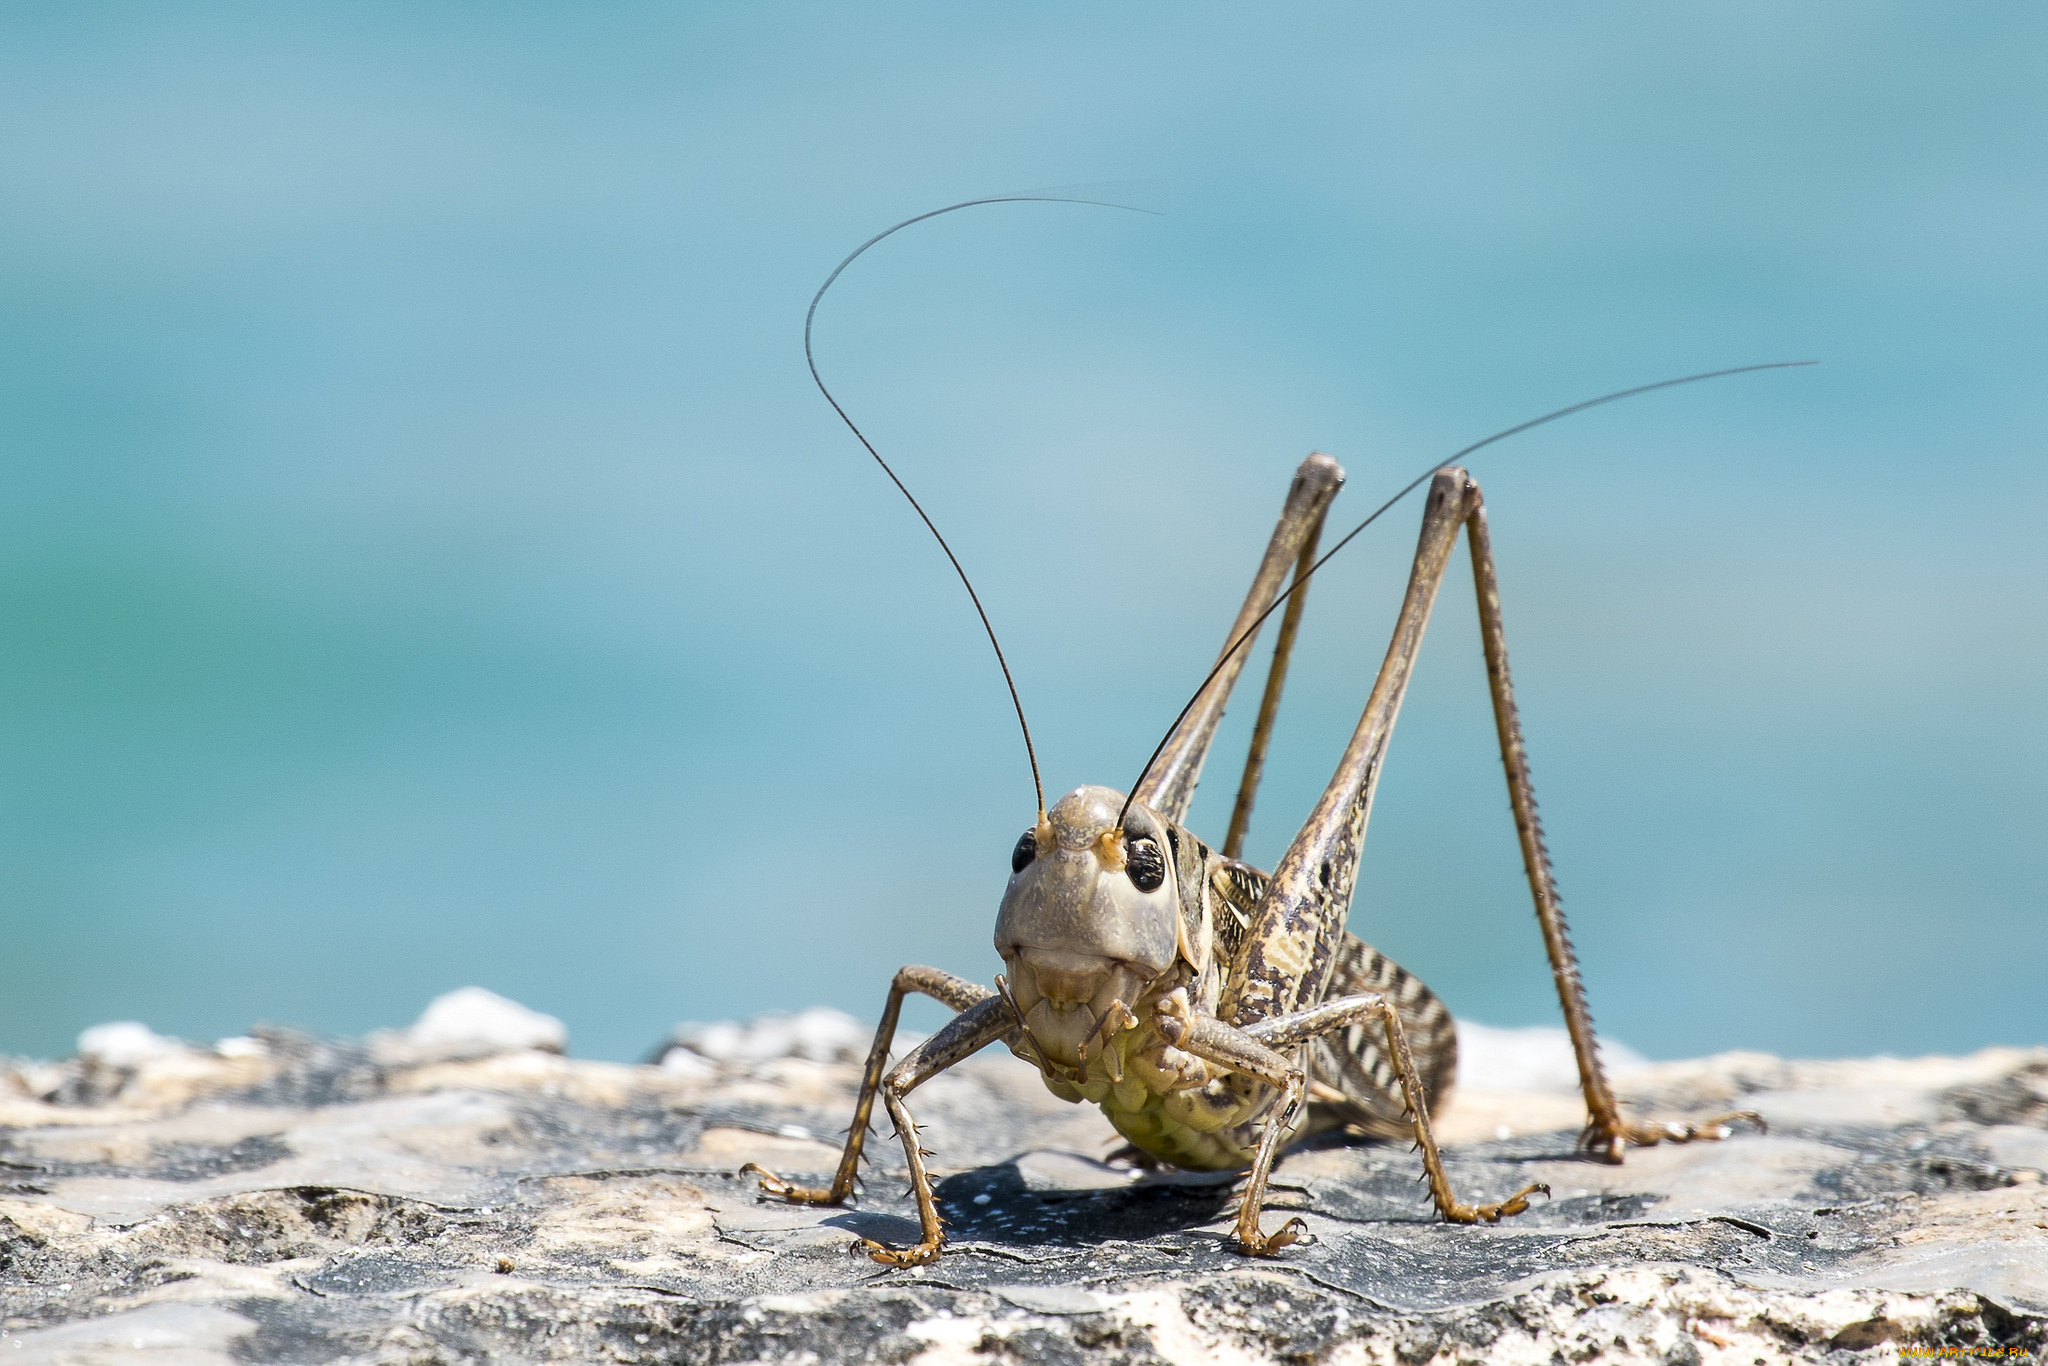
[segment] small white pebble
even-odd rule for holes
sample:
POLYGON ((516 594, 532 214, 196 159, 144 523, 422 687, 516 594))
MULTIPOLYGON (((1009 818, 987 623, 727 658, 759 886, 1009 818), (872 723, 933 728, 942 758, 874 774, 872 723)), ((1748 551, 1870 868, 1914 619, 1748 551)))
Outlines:
POLYGON ((990 1194, 986 1192, 976 1194, 973 1198, 973 1203, 980 1205, 986 1205, 990 1203, 992 1198, 990 1194))
POLYGON ((105 1023, 87 1028, 78 1036, 77 1051, 81 1057, 115 1067, 134 1067, 150 1060, 186 1053, 189 1049, 182 1041, 157 1034, 139 1021, 105 1023))
POLYGON ((662 1055, 659 1065, 664 1072, 694 1078, 708 1077, 717 1070, 714 1064, 690 1049, 679 1046, 671 1046, 662 1055))
POLYGON ((483 1045, 503 1050, 538 1049, 559 1053, 566 1051, 567 1031, 561 1021, 479 987, 470 986, 436 997, 406 1033, 413 1044, 421 1046, 483 1045))

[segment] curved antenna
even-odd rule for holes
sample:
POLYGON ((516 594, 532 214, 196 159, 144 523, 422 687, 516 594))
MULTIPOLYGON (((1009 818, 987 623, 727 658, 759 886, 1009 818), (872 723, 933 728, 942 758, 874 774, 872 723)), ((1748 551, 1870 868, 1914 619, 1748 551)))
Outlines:
POLYGON ((1145 764, 1118 814, 1119 830, 1136 794, 1172 736, 1234 653, 1254 638, 1265 620, 1307 582, 1309 578, 1372 523, 1434 474, 1484 447, 1539 426, 1602 405, 1662 389, 1746 373, 1818 365, 1818 359, 1756 364, 1688 375, 1624 389, 1561 408, 1487 436, 1426 469, 1378 507, 1302 573, 1222 652, 1217 662, 1171 724, 1145 764))
POLYGON ((868 239, 841 261, 820 286, 807 309, 804 328, 804 353, 812 378, 825 399, 916 512, 940 546, 968 594, 996 656, 1021 729, 1032 774, 1040 823, 1046 819, 1042 782, 1034 747, 1014 678, 983 604, 955 553, 916 498, 838 402, 820 376, 813 352, 812 331, 819 303, 841 274, 861 255, 896 232, 920 222, 963 209, 995 203, 1034 202, 1081 204, 1145 213, 1156 212, 1109 201, 1056 195, 1014 194, 964 201, 913 216, 868 239))

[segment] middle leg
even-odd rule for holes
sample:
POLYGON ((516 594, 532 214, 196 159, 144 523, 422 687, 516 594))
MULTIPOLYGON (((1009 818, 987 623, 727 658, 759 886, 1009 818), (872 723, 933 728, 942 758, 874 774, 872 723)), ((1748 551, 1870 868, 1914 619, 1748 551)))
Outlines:
POLYGON ((1451 1223, 1494 1222, 1526 1211, 1530 1193, 1549 1193, 1547 1185, 1529 1185, 1501 1203, 1474 1205, 1457 1200, 1445 1172, 1429 1121, 1429 1098, 1407 1045, 1397 1009, 1383 996, 1368 994, 1344 998, 1240 1028, 1211 1017, 1162 1011, 1158 1022, 1173 1045, 1235 1073, 1251 1077, 1279 1089, 1250 1169, 1235 1232, 1238 1249, 1252 1255, 1270 1255, 1298 1240, 1304 1226, 1297 1217, 1269 1236, 1258 1228, 1266 1189, 1278 1150, 1306 1090, 1306 1072, 1281 1051, 1368 1018, 1379 1021, 1384 1031, 1438 1211, 1451 1223))
POLYGON ((1377 1021, 1385 1034, 1387 1056, 1393 1065, 1436 1206, 1446 1221, 1457 1223, 1492 1222, 1524 1212, 1528 1207, 1527 1197, 1535 1192, 1550 1193, 1547 1184, 1530 1184, 1498 1204, 1467 1204, 1456 1198, 1444 1169, 1430 1121, 1430 1095, 1418 1071, 1395 1002, 1373 992, 1330 1000, 1314 1007, 1259 1022, 1238 1031, 1270 1048, 1279 1048, 1316 1038, 1365 1020, 1377 1021))

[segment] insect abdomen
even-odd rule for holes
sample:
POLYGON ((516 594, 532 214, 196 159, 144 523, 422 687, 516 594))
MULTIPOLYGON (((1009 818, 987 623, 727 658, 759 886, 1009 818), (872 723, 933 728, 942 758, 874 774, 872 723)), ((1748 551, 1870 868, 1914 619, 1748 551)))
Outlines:
POLYGON ((1251 1126, 1239 1124, 1214 1132, 1205 1132, 1180 1122, 1167 1112, 1166 1097, 1148 1093, 1137 1106, 1123 1106, 1114 1099, 1103 1101, 1101 1108, 1115 1129, 1136 1148, 1174 1166, 1190 1170, 1234 1171, 1250 1165, 1256 1149, 1256 1135, 1251 1126))

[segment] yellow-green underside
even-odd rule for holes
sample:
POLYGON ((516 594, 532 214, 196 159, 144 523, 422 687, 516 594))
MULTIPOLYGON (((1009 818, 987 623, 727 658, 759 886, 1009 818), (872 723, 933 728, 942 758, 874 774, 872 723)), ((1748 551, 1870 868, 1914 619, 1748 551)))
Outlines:
POLYGON ((1113 1083, 1100 1071, 1101 1059, 1091 1067, 1088 1080, 1079 1084, 1046 1078, 1047 1089, 1069 1101, 1097 1103, 1114 1128, 1136 1148, 1174 1166, 1191 1170, 1233 1171, 1250 1165, 1255 1151, 1242 1141, 1244 1113, 1232 1107, 1220 1110, 1186 1094, 1159 1094, 1145 1085, 1136 1057, 1145 1043, 1140 1030, 1118 1035, 1113 1046, 1118 1054, 1123 1081, 1113 1083))
POLYGON ((1232 1139, 1233 1130, 1204 1132, 1179 1122, 1167 1114, 1167 1097, 1147 1093, 1137 1107, 1125 1106, 1115 1095, 1103 1101, 1100 1107, 1117 1131, 1138 1149, 1175 1166, 1192 1170, 1232 1170, 1248 1166, 1254 1154, 1232 1139))

